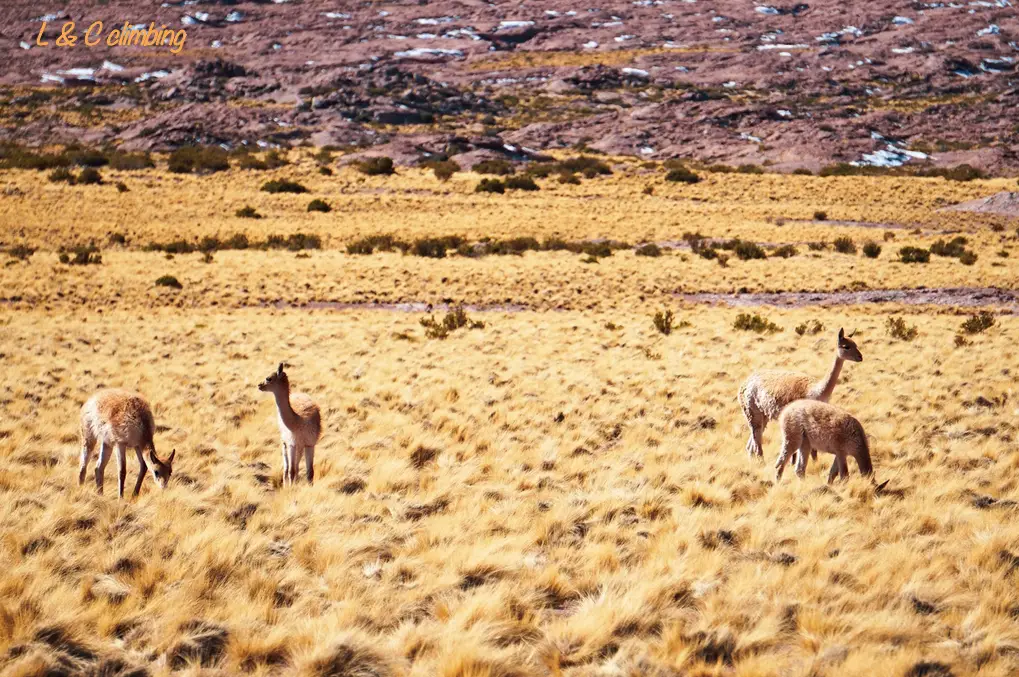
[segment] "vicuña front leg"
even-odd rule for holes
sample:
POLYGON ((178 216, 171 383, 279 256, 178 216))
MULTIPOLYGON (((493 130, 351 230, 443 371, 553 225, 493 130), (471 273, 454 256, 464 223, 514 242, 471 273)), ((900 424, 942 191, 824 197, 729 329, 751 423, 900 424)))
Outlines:
POLYGON ((289 481, 289 454, 287 444, 283 441, 282 446, 283 483, 283 487, 287 485, 289 481))
POLYGON ((144 459, 143 451, 141 447, 135 447, 137 457, 139 464, 139 473, 133 493, 133 498, 138 496, 147 471, 147 465, 144 459))
POLYGON ((100 442, 99 454, 95 469, 95 480, 98 494, 103 494, 104 476, 105 468, 108 462, 112 447, 104 442, 100 442))
POLYGON ((87 466, 93 451, 96 442, 95 439, 87 438, 83 442, 80 456, 79 479, 79 486, 84 484, 87 471, 87 466))
POLYGON ((294 444, 289 447, 289 469, 290 481, 291 485, 296 484, 299 472, 300 458, 300 450, 297 444, 294 444))
POLYGON ((314 446, 306 446, 304 453, 304 458, 306 466, 306 477, 309 485, 313 484, 314 476, 314 446))
POLYGON ((798 454, 796 460, 796 475, 802 479, 805 475, 805 473, 809 456, 812 450, 810 443, 805 436, 798 451, 798 454))
POLYGON ((126 462, 126 455, 127 449, 126 445, 118 444, 116 447, 116 451, 118 467, 118 497, 123 499, 127 471, 126 462))

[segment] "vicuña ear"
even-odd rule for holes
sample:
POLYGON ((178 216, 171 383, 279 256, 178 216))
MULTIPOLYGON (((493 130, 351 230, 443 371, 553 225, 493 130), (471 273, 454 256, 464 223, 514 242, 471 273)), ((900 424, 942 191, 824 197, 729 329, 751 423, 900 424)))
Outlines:
POLYGON ((838 338, 840 341, 844 339, 844 332, 843 328, 840 328, 838 336, 838 338))
POLYGON ((149 451, 149 456, 152 463, 157 465, 161 463, 156 455, 155 451, 151 448, 149 451))
POLYGON ((173 449, 171 453, 166 462, 166 465, 172 465, 173 462, 175 457, 175 449, 173 449))
POLYGON ((282 374, 284 369, 284 364, 285 363, 281 362, 278 367, 277 374, 282 374))

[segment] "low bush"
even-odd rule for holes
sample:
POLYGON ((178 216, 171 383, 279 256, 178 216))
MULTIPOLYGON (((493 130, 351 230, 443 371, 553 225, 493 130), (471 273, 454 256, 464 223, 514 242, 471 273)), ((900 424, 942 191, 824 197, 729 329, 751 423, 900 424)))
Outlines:
POLYGON ((65 182, 71 185, 76 184, 76 177, 67 167, 58 167, 51 172, 48 177, 48 180, 55 183, 60 182, 65 182))
POLYGON ((155 164, 151 156, 148 152, 131 153, 116 151, 109 155, 109 164, 111 168, 120 171, 133 171, 154 168, 155 164))
POLYGON ((570 172, 561 172, 558 178, 558 183, 568 185, 579 185, 581 182, 580 178, 574 173, 570 172))
POLYGON ((424 164, 424 167, 431 168, 436 178, 444 182, 449 180, 455 173, 460 171, 461 167, 453 160, 436 160, 424 164))
POLYGON ((155 285, 158 286, 167 287, 175 289, 182 289, 183 285, 178 281, 176 277, 169 275, 165 275, 160 277, 155 281, 155 285))
POLYGON ((928 250, 911 246, 901 247, 899 251, 899 257, 901 262, 906 263, 928 263, 930 258, 930 253, 928 250))
POLYGON ((977 256, 974 252, 970 251, 966 251, 959 256, 959 261, 964 265, 970 266, 975 264, 977 260, 977 256))
POLYGON ((981 333, 995 325, 996 321, 995 317, 990 311, 982 311, 977 314, 971 316, 963 322, 960 329, 964 333, 971 335, 981 333))
POLYGON ((313 199, 309 204, 307 208, 307 212, 318 212, 327 213, 331 211, 331 207, 324 200, 318 199, 313 199))
POLYGON ((489 159, 476 163, 472 169, 475 173, 500 176, 506 176, 514 174, 515 170, 513 164, 506 160, 500 159, 489 159))
POLYGON ((848 237, 839 237, 833 241, 834 250, 839 253, 846 254, 856 254, 857 248, 852 239, 848 237))
POLYGON ((531 177, 524 175, 518 176, 514 175, 506 178, 504 182, 505 188, 514 190, 533 191, 538 191, 539 187, 531 177))
POLYGON ((790 244, 788 244, 775 248, 771 254, 772 257, 789 258, 797 255, 798 253, 796 247, 790 244))
POLYGON ((230 165, 228 153, 224 149, 214 146, 185 146, 177 149, 170 154, 168 161, 168 171, 176 173, 212 173, 229 169, 230 165))
POLYGON ((593 178, 600 175, 610 175, 613 173, 611 168, 603 161, 596 158, 582 155, 578 157, 567 159, 555 164, 560 171, 572 173, 581 173, 587 178, 593 178))
POLYGON ((444 339, 457 330, 462 328, 477 329, 482 329, 486 326, 483 322, 471 320, 461 303, 448 311, 441 321, 436 321, 434 316, 420 319, 420 324, 426 329, 426 338, 444 339))
POLYGON ((117 182, 115 185, 119 193, 129 192, 129 188, 125 183, 121 182, 117 182))
POLYGON ((669 170, 665 177, 665 180, 671 182, 678 182, 690 184, 698 183, 701 179, 696 173, 684 166, 682 166, 669 170))
POLYGON ((395 174, 393 159, 384 156, 379 157, 368 158, 354 163, 355 168, 363 174, 371 176, 383 176, 395 174))
POLYGON ((664 335, 668 335, 672 334, 674 316, 673 312, 670 310, 657 311, 652 318, 654 326, 658 332, 664 335))
POLYGON ((791 173, 794 175, 813 176, 813 172, 809 169, 805 168, 797 168, 791 173))
POLYGON ((874 259, 879 257, 882 250, 881 246, 872 241, 869 241, 864 244, 862 251, 866 257, 874 259))
POLYGON ((918 334, 918 330, 915 325, 911 326, 906 323, 902 318, 896 317, 889 317, 886 323, 886 327, 888 335, 898 340, 907 341, 913 340, 918 334))
POLYGON ((246 206, 239 209, 235 211, 235 216, 241 218, 262 219, 262 215, 257 212, 252 206, 246 206))
POLYGON ((496 193, 501 194, 505 192, 505 185, 501 180, 497 179, 483 178, 477 185, 474 192, 483 193, 496 193))
POLYGON ((346 248, 348 254, 370 255, 375 251, 392 251, 397 248, 406 251, 411 246, 406 243, 397 240, 391 235, 383 235, 380 234, 363 237, 348 244, 346 248))
POLYGON ((430 258, 445 258, 448 250, 458 248, 466 242, 463 237, 455 236, 442 237, 422 238, 415 241, 411 246, 410 251, 413 255, 430 258))
POLYGON ((959 257, 966 251, 965 246, 968 242, 966 238, 962 236, 958 236, 947 242, 940 239, 933 243, 930 248, 930 253, 938 256, 949 257, 959 257))
POLYGON ((80 185, 99 185, 103 183, 102 177, 99 171, 92 167, 87 167, 82 170, 77 178, 77 183, 80 185))
POLYGON ((308 189, 301 184, 293 181, 282 179, 275 179, 265 182, 261 187, 262 191, 270 193, 289 193, 298 194, 307 193, 308 189))
POLYGON ((819 210, 814 212, 813 217, 814 221, 827 221, 827 212, 819 210))
POLYGON ((774 333, 783 331, 781 327, 761 316, 756 314, 742 313, 737 316, 733 326, 735 330, 744 331, 752 331, 758 333, 774 333))
POLYGON ((795 331, 799 336, 810 335, 815 335, 824 331, 824 325, 819 321, 815 319, 811 319, 806 321, 795 327, 795 331))
POLYGON ((321 238, 316 235, 312 235, 301 233, 296 233, 286 237, 279 235, 270 235, 265 242, 260 245, 260 248, 267 249, 286 249, 290 251, 300 251, 321 248, 321 238))
POLYGON ((717 248, 733 251, 737 257, 741 260, 763 259, 767 258, 766 252, 758 244, 738 238, 719 244, 717 248))
POLYGON ((749 174, 763 174, 765 173, 763 168, 757 165, 753 164, 742 164, 736 168, 736 173, 749 174))
POLYGON ((9 247, 5 252, 11 257, 19 260, 26 261, 35 253, 36 249, 23 244, 20 244, 9 247))
POLYGON ((60 263, 70 265, 98 265, 102 263, 102 257, 99 249, 93 245, 87 246, 77 246, 68 251, 62 251, 59 256, 60 263))
POLYGON ((635 253, 637 256, 654 257, 659 257, 662 255, 662 251, 660 247, 653 243, 646 243, 636 248, 635 253))

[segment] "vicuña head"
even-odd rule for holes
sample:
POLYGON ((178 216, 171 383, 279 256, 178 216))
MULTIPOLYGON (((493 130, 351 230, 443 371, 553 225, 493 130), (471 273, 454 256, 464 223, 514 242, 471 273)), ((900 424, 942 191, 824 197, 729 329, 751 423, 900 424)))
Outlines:
POLYGON ((289 381, 284 369, 284 363, 280 362, 277 370, 265 378, 258 386, 259 390, 265 392, 285 392, 289 390, 289 381))
POLYGON ((150 469, 153 479, 161 489, 165 489, 167 486, 173 471, 172 465, 175 457, 175 449, 172 450, 170 455, 163 462, 158 458, 154 449, 149 449, 149 459, 152 465, 150 469))
POLYGON ((835 358, 829 372, 822 378, 816 381, 801 372, 770 370, 762 370, 752 373, 739 388, 738 399, 750 430, 746 447, 749 457, 763 457, 763 432, 769 422, 778 418, 783 408, 791 402, 801 399, 809 399, 828 402, 837 384, 844 361, 862 362, 863 357, 855 342, 851 338, 855 331, 847 335, 841 327, 837 337, 835 358))
POLYGON ((840 327, 837 343, 837 354, 839 359, 855 362, 863 362, 863 357, 856 344, 851 338, 855 334, 855 330, 848 335, 844 335, 844 330, 840 327))

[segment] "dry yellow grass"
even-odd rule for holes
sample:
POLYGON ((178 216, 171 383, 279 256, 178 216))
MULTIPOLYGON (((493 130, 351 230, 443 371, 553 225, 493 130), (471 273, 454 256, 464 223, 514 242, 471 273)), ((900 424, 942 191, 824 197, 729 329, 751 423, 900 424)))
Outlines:
POLYGON ((970 268, 950 258, 915 267, 889 262, 887 250, 934 237, 901 229, 877 261, 829 252, 720 266, 686 252, 646 260, 623 251, 592 265, 563 252, 434 260, 388 253, 357 258, 337 249, 355 234, 541 236, 675 239, 685 230, 778 242, 884 232, 768 218, 808 218, 818 208, 835 218, 944 226, 939 204, 994 193, 1004 183, 723 176, 686 188, 656 182, 656 196, 641 195, 648 176, 619 176, 525 196, 476 196, 466 174, 443 186, 421 171, 390 179, 319 177, 305 165, 281 171, 308 181, 311 196, 267 196, 256 188, 270 173, 180 177, 158 172, 123 174, 132 192, 49 185, 37 173, 4 172, 0 181, 22 192, 0 201, 5 237, 43 250, 0 271, 0 663, 0 675, 123 674, 135 666, 154 674, 481 675, 918 675, 921 663, 940 663, 955 674, 1009 675, 1019 670, 1018 570, 1016 403, 1012 392, 1019 324, 1011 315, 957 349, 958 314, 887 306, 760 310, 786 330, 765 337, 731 328, 738 311, 677 303, 672 291, 814 288, 1016 284, 1013 258, 994 259, 1001 235, 964 220, 980 259, 970 268), (852 469, 850 482, 825 487, 829 459, 820 454, 805 478, 771 482, 780 436, 774 425, 765 430, 765 465, 747 460, 736 389, 753 368, 773 365, 824 374, 838 327, 855 328, 865 362, 848 365, 832 400, 860 418, 870 436, 880 495, 852 469), (178 449, 171 488, 159 493, 148 478, 138 500, 117 500, 110 466, 105 497, 77 484, 77 407, 103 385, 138 389, 154 406, 160 455, 178 449), (279 445, 273 400, 255 387, 280 361, 288 361, 291 382, 321 405, 324 423, 314 486, 280 487, 279 445), (417 313, 292 307, 308 301, 441 301, 445 296, 481 304, 520 303, 533 311, 473 313, 487 325, 428 340, 417 313), (289 252, 217 252, 213 260, 140 251, 134 245, 240 231, 258 235, 304 231, 324 235, 328 249, 300 258, 289 252), (127 233, 133 246, 105 249, 100 267, 57 264, 57 246, 106 236, 108 230, 127 233), (690 324, 665 337, 655 331, 648 313, 666 306, 690 324), (884 324, 893 311, 921 330, 911 343, 888 338, 884 324), (229 216, 246 203, 274 216, 255 223, 229 216), (792 328, 810 318, 826 324, 823 334, 799 337, 792 328), (160 274, 175 274, 185 286, 180 292, 152 286, 160 274), (311 197, 327 198, 336 212, 306 214, 311 197))

